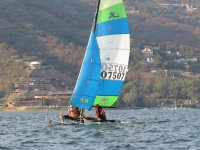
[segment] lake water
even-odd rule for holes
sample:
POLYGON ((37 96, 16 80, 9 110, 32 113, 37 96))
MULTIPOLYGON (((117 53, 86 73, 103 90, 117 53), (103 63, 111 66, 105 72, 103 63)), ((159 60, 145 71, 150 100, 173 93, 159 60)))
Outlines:
MULTIPOLYGON (((169 150, 200 150, 200 109, 179 109, 173 110, 151 109, 144 109, 142 110, 106 110, 108 119, 115 119, 123 121, 122 123, 97 124, 70 126, 48 126, 45 120, 45 116, 52 118, 56 118, 61 111, 52 111, 48 110, 42 111, 12 112, 0 112, 0 150, 96 150, 94 149, 103 150, 169 150)), ((90 116, 94 114, 93 110, 90 114, 90 116)))

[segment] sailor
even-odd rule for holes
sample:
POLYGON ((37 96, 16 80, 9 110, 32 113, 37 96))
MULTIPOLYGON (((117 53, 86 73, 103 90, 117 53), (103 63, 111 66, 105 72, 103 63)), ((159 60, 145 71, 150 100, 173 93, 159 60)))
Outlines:
POLYGON ((96 111, 96 116, 97 120, 102 121, 106 121, 106 117, 105 110, 98 104, 95 105, 96 111))
POLYGON ((68 114, 66 115, 60 114, 59 118, 64 122, 64 119, 68 119, 77 121, 78 119, 79 121, 80 113, 80 109, 78 107, 74 107, 71 105, 70 105, 68 110, 68 114))
POLYGON ((70 105, 70 107, 68 111, 68 116, 73 117, 79 117, 80 115, 80 111, 78 107, 72 107, 72 105, 70 105))
POLYGON ((68 115, 71 116, 72 116, 73 108, 73 106, 71 104, 68 109, 68 115))

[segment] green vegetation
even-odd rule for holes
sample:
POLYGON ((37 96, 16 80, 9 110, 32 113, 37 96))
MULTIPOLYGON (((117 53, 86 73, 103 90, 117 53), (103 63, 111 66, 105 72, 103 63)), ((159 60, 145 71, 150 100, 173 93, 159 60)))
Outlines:
MULTIPOLYGON (((199 60, 200 52, 200 2, 197 0, 193 0, 193 5, 198 10, 188 13, 181 7, 168 7, 164 8, 159 5, 163 1, 152 0, 126 0, 128 10, 135 10, 135 12, 128 14, 131 33, 132 41, 129 71, 128 75, 121 97, 121 101, 118 105, 129 106, 135 105, 143 107, 150 106, 157 106, 157 99, 164 98, 172 98, 184 104, 184 101, 189 100, 193 102, 199 101, 200 84, 199 80, 200 66, 199 60), (145 47, 153 48, 153 62, 147 63, 147 57, 141 52, 145 47), (196 62, 178 63, 179 60, 188 58, 197 58, 196 62), (150 72, 155 68, 160 69, 155 73, 150 72)), ((0 98, 4 100, 12 90, 19 79, 28 74, 27 69, 26 62, 37 60, 49 65, 63 73, 67 74, 70 81, 68 86, 73 89, 84 54, 91 28, 96 4, 93 0, 47 0, 43 1, 39 0, 5 0, 0 2, 0 83, 0 98)), ((176 3, 180 4, 182 0, 168 0, 163 2, 171 4, 176 3)))
POLYGON ((200 83, 199 79, 190 80, 188 79, 177 79, 179 78, 173 79, 167 78, 163 78, 157 79, 159 78, 152 79, 148 79, 136 78, 132 81, 129 81, 125 84, 123 92, 124 93, 122 99, 126 102, 126 106, 135 105, 141 107, 153 107, 157 106, 157 100, 160 99, 166 99, 164 98, 172 99, 176 99, 178 103, 183 104, 185 100, 191 100, 192 103, 196 103, 200 96, 200 83))

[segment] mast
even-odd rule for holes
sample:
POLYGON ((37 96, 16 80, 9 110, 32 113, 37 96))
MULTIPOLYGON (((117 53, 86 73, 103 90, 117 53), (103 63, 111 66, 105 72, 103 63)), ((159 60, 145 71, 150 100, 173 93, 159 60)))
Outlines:
POLYGON ((93 25, 94 29, 94 33, 96 29, 97 18, 98 16, 98 12, 100 5, 100 1, 102 0, 98 0, 98 3, 96 11, 93 25))

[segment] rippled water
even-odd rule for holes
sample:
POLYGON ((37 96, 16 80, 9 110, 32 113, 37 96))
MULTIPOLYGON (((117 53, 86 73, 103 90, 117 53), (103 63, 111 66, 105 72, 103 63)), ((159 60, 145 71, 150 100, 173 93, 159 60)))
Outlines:
MULTIPOLYGON (((200 110, 196 109, 182 109, 172 110, 150 109, 145 109, 141 110, 107 110, 107 118, 122 120, 122 123, 100 124, 81 125, 73 126, 48 126, 45 121, 45 116, 49 116, 51 118, 56 118, 61 111, 38 111, 16 112, 0 112, 0 150, 40 150, 93 150, 97 149, 104 150, 122 150, 120 149, 129 150, 196 150, 200 150, 200 110)), ((95 112, 90 112, 91 114, 95 112)))

